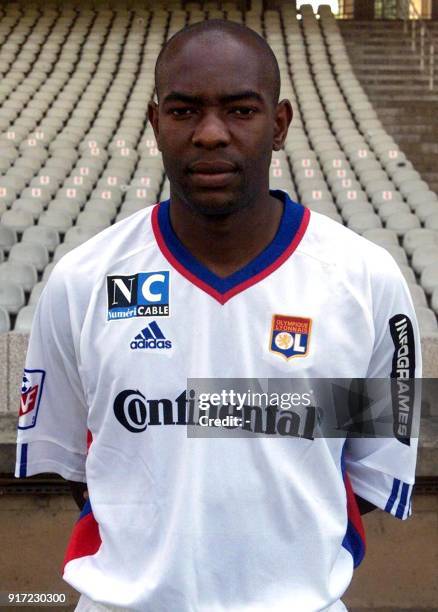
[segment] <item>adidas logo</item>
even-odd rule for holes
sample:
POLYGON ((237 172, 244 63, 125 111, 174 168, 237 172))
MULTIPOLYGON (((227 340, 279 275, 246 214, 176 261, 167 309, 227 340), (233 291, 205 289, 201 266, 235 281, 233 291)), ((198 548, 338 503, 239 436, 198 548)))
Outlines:
POLYGON ((166 339, 157 323, 153 321, 138 334, 130 344, 130 349, 170 349, 172 346, 172 342, 166 339))

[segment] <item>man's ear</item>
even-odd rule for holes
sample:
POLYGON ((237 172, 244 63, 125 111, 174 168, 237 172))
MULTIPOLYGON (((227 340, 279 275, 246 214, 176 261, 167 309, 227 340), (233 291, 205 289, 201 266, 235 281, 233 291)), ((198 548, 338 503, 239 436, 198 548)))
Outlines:
POLYGON ((157 144, 157 148, 161 151, 159 144, 159 114, 158 103, 153 100, 148 103, 148 119, 153 128, 155 137, 157 144))
POLYGON ((275 112, 274 137, 273 142, 273 150, 276 151, 281 150, 287 137, 288 129, 293 117, 293 112, 290 100, 284 99, 277 104, 275 112))

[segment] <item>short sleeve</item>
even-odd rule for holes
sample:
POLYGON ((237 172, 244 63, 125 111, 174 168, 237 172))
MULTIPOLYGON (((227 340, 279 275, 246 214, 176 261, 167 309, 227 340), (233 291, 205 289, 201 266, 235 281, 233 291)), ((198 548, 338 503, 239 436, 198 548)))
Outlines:
MULTIPOLYGON (((373 314, 375 338, 366 378, 385 378, 398 379, 396 384, 410 389, 410 393, 414 392, 415 400, 410 396, 410 410, 417 412, 421 404, 420 387, 414 380, 421 378, 422 372, 421 347, 417 320, 408 287, 395 261, 386 253, 382 251, 379 262, 375 262, 375 271, 372 278, 373 314)), ((386 438, 351 438, 347 440, 344 453, 345 466, 355 493, 383 510, 400 519, 404 519, 411 515, 411 497, 414 484, 418 442, 418 436, 414 426, 410 432, 410 422, 414 417, 414 423, 418 421, 418 413, 414 416, 404 409, 407 403, 393 406, 394 436, 386 438)))
POLYGON ((85 463, 87 448, 87 405, 78 370, 71 320, 74 307, 69 299, 64 280, 63 268, 58 264, 53 271, 37 305, 29 341, 22 384, 18 423, 16 477, 23 477, 45 472, 56 473, 70 480, 85 482, 85 463))

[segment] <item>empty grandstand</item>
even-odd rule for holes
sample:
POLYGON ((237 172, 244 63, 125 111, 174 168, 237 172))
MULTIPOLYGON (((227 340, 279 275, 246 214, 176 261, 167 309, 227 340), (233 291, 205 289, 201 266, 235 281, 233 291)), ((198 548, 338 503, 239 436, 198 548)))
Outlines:
POLYGON ((387 249, 398 263, 411 289, 423 333, 437 332, 438 303, 438 198, 384 126, 353 70, 341 30, 328 6, 321 6, 317 15, 309 4, 298 9, 286 2, 276 10, 263 10, 262 2, 255 2, 244 13, 231 3, 187 3, 183 9, 179 2, 162 3, 149 9, 139 2, 60 3, 60 2, 5 3, 1 8, 0 33, 0 174, 0 331, 29 332, 35 303, 52 269, 61 256, 107 226, 168 195, 168 185, 151 126, 146 123, 147 101, 154 95, 153 66, 163 42, 184 25, 204 19, 220 17, 243 22, 267 38, 279 61, 282 79, 282 96, 291 99, 296 114, 284 150, 272 157, 271 187, 284 189, 308 207, 328 215, 387 249))

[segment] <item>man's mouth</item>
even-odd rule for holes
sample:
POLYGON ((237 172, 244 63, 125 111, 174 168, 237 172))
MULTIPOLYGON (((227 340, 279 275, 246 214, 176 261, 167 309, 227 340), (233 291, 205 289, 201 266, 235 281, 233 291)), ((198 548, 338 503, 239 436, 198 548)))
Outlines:
POLYGON ((234 178, 237 172, 237 167, 231 162, 220 160, 214 161, 201 161, 195 162, 189 166, 189 173, 191 176, 193 182, 200 187, 213 188, 217 188, 226 187, 234 178))

